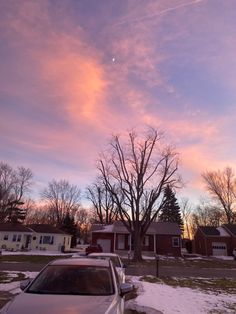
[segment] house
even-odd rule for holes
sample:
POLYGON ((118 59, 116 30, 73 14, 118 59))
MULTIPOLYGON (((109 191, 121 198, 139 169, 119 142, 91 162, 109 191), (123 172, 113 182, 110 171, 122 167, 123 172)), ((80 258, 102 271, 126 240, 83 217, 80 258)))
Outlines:
POLYGON ((71 244, 71 240, 72 236, 61 230, 55 227, 50 225, 40 224, 31 224, 33 225, 28 225, 28 229, 29 227, 33 232, 32 236, 30 240, 30 249, 35 250, 40 250, 61 251, 66 251, 70 250, 71 244))
POLYGON ((0 225, 0 248, 14 251, 23 250, 39 250, 62 251, 66 251, 70 249, 71 241, 72 236, 57 228, 50 225, 40 224, 29 225, 27 226, 20 224, 15 224, 5 223, 0 225))
POLYGON ((27 249, 29 245, 30 240, 33 234, 33 231, 25 226, 21 224, 20 224, 1 223, 3 224, 0 224, 0 248, 2 249, 6 249, 15 251, 20 250, 25 248, 27 249))
POLYGON ((234 248, 236 247, 236 225, 230 224, 226 224, 219 227, 207 226, 199 226, 194 236, 194 249, 195 253, 208 256, 231 256, 234 248))
MULTIPOLYGON (((181 256, 181 231, 177 223, 165 222, 152 222, 143 240, 142 251, 143 253, 154 254, 159 254, 177 256, 181 256)), ((129 232, 125 226, 121 221, 117 221, 110 225, 94 225, 91 230, 92 236, 92 244, 100 244, 102 247, 104 252, 114 252, 119 253, 133 251, 133 240, 129 232)))

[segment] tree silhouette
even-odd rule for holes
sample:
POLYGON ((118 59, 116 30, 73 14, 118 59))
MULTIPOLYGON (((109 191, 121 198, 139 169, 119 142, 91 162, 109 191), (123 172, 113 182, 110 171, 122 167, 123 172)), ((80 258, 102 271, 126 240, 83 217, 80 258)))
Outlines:
POLYGON ((77 227, 73 216, 70 216, 69 211, 65 216, 65 218, 64 218, 61 226, 60 229, 71 235, 72 235, 71 243, 71 247, 75 247, 76 246, 77 234, 77 227))
POLYGON ((164 204, 159 217, 159 221, 166 222, 175 222, 178 224, 182 231, 183 231, 184 227, 183 220, 181 216, 180 207, 177 200, 175 196, 175 194, 172 190, 169 185, 165 188, 164 193, 164 204))

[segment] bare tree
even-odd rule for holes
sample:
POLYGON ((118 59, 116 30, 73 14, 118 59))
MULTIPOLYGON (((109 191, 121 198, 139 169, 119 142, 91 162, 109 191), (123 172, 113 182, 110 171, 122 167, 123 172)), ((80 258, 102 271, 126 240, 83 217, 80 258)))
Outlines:
POLYGON ((88 210, 84 208, 80 208, 77 213, 76 218, 77 226, 79 230, 80 241, 81 240, 85 241, 84 242, 85 244, 88 240, 88 236, 91 225, 90 220, 91 220, 91 216, 89 211, 88 210))
POLYGON ((178 154, 170 147, 162 145, 162 133, 153 129, 148 129, 144 137, 138 137, 134 131, 128 133, 127 141, 123 143, 118 135, 113 136, 110 146, 111 151, 103 154, 98 164, 98 168, 101 174, 104 186, 111 195, 117 207, 120 218, 130 233, 134 242, 134 260, 138 261, 142 260, 142 241, 152 221, 154 221, 163 205, 163 191, 166 186, 177 187, 180 182, 180 178, 177 174, 178 164, 178 154))
POLYGON ((191 219, 192 229, 195 234, 195 230, 196 231, 198 226, 210 226, 219 227, 222 222, 224 222, 223 219, 224 211, 223 213, 222 209, 216 206, 207 200, 205 199, 201 199, 200 203, 193 211, 191 215, 191 219))
POLYGON ((80 203, 80 189, 75 185, 70 184, 68 181, 64 180, 57 181, 53 179, 48 185, 48 187, 41 192, 41 197, 43 201, 45 201, 47 209, 47 213, 50 217, 51 223, 61 225, 67 213, 68 214, 74 217, 79 209, 80 203))
POLYGON ((26 197, 31 188, 33 175, 31 170, 27 168, 21 167, 14 169, 6 163, 0 161, 0 217, 1 221, 5 221, 11 217, 16 217, 18 212, 22 210, 27 211, 22 205, 26 202, 26 197))
POLYGON ((213 198, 222 208, 224 210, 227 221, 228 224, 233 223, 236 219, 235 209, 236 201, 236 182, 235 175, 231 167, 226 167, 223 171, 217 170, 219 171, 208 171, 202 174, 202 177, 206 185, 207 190, 213 198))
POLYGON ((190 222, 192 210, 192 206, 188 198, 182 198, 180 202, 180 207, 183 219, 184 225, 184 235, 187 236, 188 239, 191 239, 192 235, 191 231, 190 222))
POLYGON ((94 183, 88 187, 87 188, 86 195, 88 199, 92 202, 94 211, 95 211, 95 219, 100 222, 98 223, 105 224, 110 224, 115 220, 117 220, 117 214, 118 216, 117 207, 111 194, 102 183, 98 178, 95 183, 94 183))

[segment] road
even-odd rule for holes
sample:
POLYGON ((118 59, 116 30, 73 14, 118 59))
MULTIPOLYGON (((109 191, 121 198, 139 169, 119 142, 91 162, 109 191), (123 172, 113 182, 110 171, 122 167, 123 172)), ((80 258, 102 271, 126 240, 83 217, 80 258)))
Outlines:
MULTIPOLYGON (((162 265, 158 267, 158 276, 183 277, 192 277, 215 278, 236 278, 236 260, 235 262, 235 268, 203 268, 195 267, 173 266, 167 266, 162 265)), ((0 262, 0 271, 8 271, 6 270, 13 271, 40 271, 46 264, 38 264, 23 262, 19 263, 11 262, 12 263, 6 262, 0 262)), ((127 275, 134 275, 138 276, 145 275, 152 275, 157 276, 157 268, 152 266, 153 267, 141 267, 132 265, 128 265, 126 272, 127 275)))

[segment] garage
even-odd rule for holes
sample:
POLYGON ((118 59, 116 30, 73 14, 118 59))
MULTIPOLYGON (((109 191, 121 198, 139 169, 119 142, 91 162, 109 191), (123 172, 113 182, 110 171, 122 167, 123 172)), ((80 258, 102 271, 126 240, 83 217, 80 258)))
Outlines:
POLYGON ((226 243, 220 242, 213 242, 212 245, 212 255, 215 256, 227 256, 227 247, 226 243))
POLYGON ((103 252, 107 253, 111 252, 111 240, 109 239, 98 239, 97 242, 97 244, 100 244, 102 248, 103 252))

